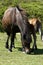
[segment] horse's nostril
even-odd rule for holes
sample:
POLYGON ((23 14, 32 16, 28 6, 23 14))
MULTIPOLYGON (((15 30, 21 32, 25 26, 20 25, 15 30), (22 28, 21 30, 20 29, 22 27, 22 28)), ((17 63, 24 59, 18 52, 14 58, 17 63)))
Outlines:
POLYGON ((30 54, 30 49, 26 48, 25 47, 25 52, 26 54, 30 54))

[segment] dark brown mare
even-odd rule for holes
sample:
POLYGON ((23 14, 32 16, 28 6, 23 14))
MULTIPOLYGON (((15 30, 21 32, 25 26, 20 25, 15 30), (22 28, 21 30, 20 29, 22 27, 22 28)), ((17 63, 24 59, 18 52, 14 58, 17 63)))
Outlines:
POLYGON ((39 19, 40 18, 31 18, 27 21, 30 23, 30 29, 32 36, 33 34, 34 43, 32 49, 34 49, 32 50, 37 49, 36 40, 36 33, 38 32, 40 35, 41 37, 41 33, 42 29, 41 31, 42 27, 41 22, 39 19))
POLYGON ((22 10, 17 7, 11 7, 7 9, 4 14, 2 21, 2 25, 8 36, 6 44, 6 48, 8 48, 12 53, 12 47, 14 44, 15 35, 18 31, 19 32, 21 33, 21 37, 23 50, 27 53, 31 50, 30 49, 31 37, 29 25, 31 24, 28 23, 28 19, 26 15, 24 14, 23 14, 22 10), (9 42, 9 37, 11 37, 11 41, 10 48, 9 47, 8 40, 9 42))

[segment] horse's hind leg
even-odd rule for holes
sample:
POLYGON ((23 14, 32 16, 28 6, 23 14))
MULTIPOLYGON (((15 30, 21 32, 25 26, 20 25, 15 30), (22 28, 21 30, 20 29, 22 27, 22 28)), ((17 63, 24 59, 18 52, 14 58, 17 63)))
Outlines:
POLYGON ((6 46, 5 46, 8 50, 9 46, 8 44, 9 38, 10 36, 8 34, 7 43, 6 41, 6 46))
POLYGON ((9 49, 12 53, 12 47, 16 47, 14 45, 14 40, 15 34, 11 34, 11 40, 10 49, 9 49))
POLYGON ((14 40, 16 37, 15 38, 16 34, 15 32, 12 36, 12 47, 16 48, 15 47, 14 40))

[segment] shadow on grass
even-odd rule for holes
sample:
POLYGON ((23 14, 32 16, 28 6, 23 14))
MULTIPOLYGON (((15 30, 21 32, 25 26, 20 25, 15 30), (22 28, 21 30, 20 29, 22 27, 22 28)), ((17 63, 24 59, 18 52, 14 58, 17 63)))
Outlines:
POLYGON ((22 48, 20 47, 16 47, 14 48, 19 50, 17 51, 22 51, 22 48))
MULTIPOLYGON (((43 49, 36 49, 38 50, 34 50, 34 51, 29 54, 31 55, 43 55, 43 49)), ((22 48, 21 47, 17 47, 15 48, 19 50, 17 51, 22 51, 22 48)))
POLYGON ((38 49, 33 51, 34 53, 34 55, 42 55, 43 53, 43 49, 38 49))

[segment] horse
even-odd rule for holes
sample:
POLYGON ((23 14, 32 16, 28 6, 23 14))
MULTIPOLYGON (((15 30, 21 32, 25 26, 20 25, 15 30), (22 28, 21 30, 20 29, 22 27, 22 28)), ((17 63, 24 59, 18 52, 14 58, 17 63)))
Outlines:
POLYGON ((5 47, 8 49, 9 49, 10 52, 12 52, 12 47, 14 46, 15 48, 14 44, 15 36, 17 32, 20 32, 21 34, 22 47, 23 51, 25 51, 27 53, 31 52, 30 51, 30 44, 32 40, 31 37, 30 30, 29 26, 30 28, 30 24, 29 24, 27 16, 24 14, 23 15, 23 10, 22 10, 16 6, 17 7, 11 7, 6 10, 3 16, 2 21, 2 26, 4 30, 7 34, 8 36, 5 47), (9 43, 9 39, 11 36, 11 43, 9 47, 8 41, 9 43))
POLYGON ((32 52, 34 49, 37 49, 36 40, 36 35, 37 31, 41 36, 42 29, 41 20, 40 22, 39 18, 31 18, 29 19, 28 20, 29 24, 30 22, 30 29, 32 36, 33 34, 34 43, 32 48, 32 52))

